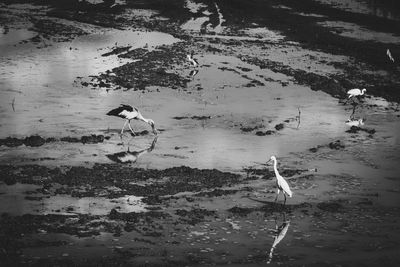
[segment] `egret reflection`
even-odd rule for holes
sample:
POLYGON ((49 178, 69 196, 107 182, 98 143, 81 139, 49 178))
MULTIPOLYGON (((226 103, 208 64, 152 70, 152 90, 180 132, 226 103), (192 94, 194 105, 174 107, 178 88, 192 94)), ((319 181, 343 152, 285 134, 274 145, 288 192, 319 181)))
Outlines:
POLYGON ((346 124, 347 125, 351 127, 351 126, 355 126, 359 127, 364 125, 365 119, 361 118, 359 119, 349 119, 345 122, 346 124))
POLYGON ((270 264, 272 262, 273 254, 274 250, 279 243, 283 240, 287 233, 288 229, 290 225, 290 220, 286 220, 285 215, 284 213, 283 223, 278 226, 276 218, 275 221, 275 229, 274 240, 270 250, 267 262, 267 264, 270 264))
POLYGON ((196 75, 198 74, 199 70, 197 69, 193 69, 195 70, 191 70, 189 74, 190 79, 193 80, 196 75))
POLYGON ((123 164, 130 163, 135 163, 139 157, 140 157, 144 154, 151 152, 155 147, 158 137, 156 136, 153 140, 151 145, 147 148, 142 150, 136 151, 130 151, 128 146, 128 150, 123 152, 120 152, 112 154, 108 154, 105 156, 111 160, 118 163, 125 163, 123 164))

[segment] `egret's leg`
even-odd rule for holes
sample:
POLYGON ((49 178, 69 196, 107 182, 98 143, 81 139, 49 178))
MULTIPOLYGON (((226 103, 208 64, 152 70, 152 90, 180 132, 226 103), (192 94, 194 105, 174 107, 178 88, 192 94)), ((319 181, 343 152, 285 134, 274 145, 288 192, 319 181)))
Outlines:
POLYGON ((274 202, 276 202, 278 198, 280 191, 280 189, 278 189, 277 192, 277 194, 274 202))
POLYGON ((133 135, 137 135, 136 134, 133 130, 130 124, 130 120, 128 124, 129 128, 133 134, 133 135))
POLYGON ((284 194, 284 206, 286 202, 286 194, 284 194))
POLYGON ((123 126, 121 131, 121 135, 122 135, 125 127, 128 122, 128 120, 126 120, 123 126))

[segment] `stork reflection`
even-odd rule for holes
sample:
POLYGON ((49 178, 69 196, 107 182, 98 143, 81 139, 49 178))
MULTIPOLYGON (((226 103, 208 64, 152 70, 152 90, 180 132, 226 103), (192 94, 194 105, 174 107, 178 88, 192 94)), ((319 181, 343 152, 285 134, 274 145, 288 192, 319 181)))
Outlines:
POLYGON ((276 247, 283 239, 287 233, 288 229, 290 225, 290 220, 286 220, 285 215, 285 213, 284 212, 283 220, 282 224, 278 226, 276 218, 275 221, 275 228, 274 241, 271 247, 268 258, 267 263, 268 264, 272 262, 273 254, 273 252, 276 247))
POLYGON ((153 140, 151 146, 146 149, 141 150, 137 151, 133 151, 131 152, 128 146, 128 150, 123 152, 120 152, 112 154, 107 154, 106 156, 111 160, 118 163, 135 163, 139 157, 140 157, 144 154, 151 152, 155 147, 158 137, 156 136, 153 140))

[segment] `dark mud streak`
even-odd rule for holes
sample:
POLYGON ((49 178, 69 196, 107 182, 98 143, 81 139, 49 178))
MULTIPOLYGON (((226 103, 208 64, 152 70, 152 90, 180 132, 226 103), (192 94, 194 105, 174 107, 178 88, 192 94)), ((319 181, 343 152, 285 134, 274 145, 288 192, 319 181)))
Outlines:
POLYGON ((106 73, 100 75, 96 78, 100 81, 99 86, 102 87, 110 87, 109 84, 115 84, 126 89, 141 90, 145 90, 147 86, 157 86, 170 87, 174 89, 186 87, 188 81, 186 77, 182 77, 174 72, 175 66, 186 62, 185 58, 186 56, 184 44, 179 43, 169 46, 161 46, 156 50, 150 51, 140 48, 124 53, 118 56, 125 58, 140 59, 140 61, 128 63, 122 66, 112 69, 112 73, 116 74, 116 76, 110 75, 106 73))
MULTIPOLYGON (((98 135, 93 134, 93 135, 79 137, 62 137, 58 139, 53 137, 45 138, 38 135, 35 135, 20 139, 13 137, 8 137, 4 139, 0 139, 0 146, 4 145, 8 147, 17 147, 23 145, 34 147, 39 147, 45 144, 59 141, 73 143, 78 143, 80 142, 84 144, 92 144, 101 143, 105 140, 110 139, 110 136, 98 135)), ((147 130, 145 134, 148 134, 147 130)))
POLYGON ((71 167, 67 170, 63 170, 59 168, 50 169, 46 167, 37 165, 23 166, 25 167, 0 166, 1 173, 4 174, 0 177, 3 182, 10 181, 24 183, 38 184, 39 185, 43 184, 52 187, 52 183, 57 183, 64 186, 55 190, 59 194, 68 194, 75 197, 80 197, 97 196, 102 190, 106 197, 113 198, 130 195, 150 197, 154 196, 173 195, 180 192, 193 191, 193 192, 202 190, 227 186, 238 183, 241 179, 240 175, 214 170, 202 170, 185 167, 176 167, 163 170, 147 170, 127 167, 116 164, 96 164, 93 168, 77 167, 71 167), (168 181, 152 183, 146 186, 141 186, 131 183, 134 181, 145 181, 149 179, 161 180, 168 177, 168 181), (84 190, 80 190, 80 186, 85 186, 89 183, 93 185, 84 190), (115 191, 106 187, 113 186, 120 188, 120 191, 115 191), (32 176, 42 177, 34 180, 32 176))

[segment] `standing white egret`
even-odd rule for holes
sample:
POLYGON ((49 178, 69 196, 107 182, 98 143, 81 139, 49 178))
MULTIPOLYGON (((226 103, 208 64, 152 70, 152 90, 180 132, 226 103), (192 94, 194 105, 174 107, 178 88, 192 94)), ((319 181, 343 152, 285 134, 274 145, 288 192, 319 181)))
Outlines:
POLYGON ((364 95, 364 94, 366 91, 366 90, 364 87, 362 90, 357 88, 353 88, 355 89, 352 89, 347 92, 348 96, 348 98, 364 95))
POLYGON ((127 105, 121 104, 120 107, 114 109, 108 112, 106 115, 112 116, 116 116, 121 118, 126 119, 125 123, 122 128, 121 132, 121 136, 127 123, 129 127, 129 128, 134 135, 136 135, 136 134, 133 130, 130 124, 131 119, 140 120, 149 124, 152 128, 154 134, 158 134, 155 128, 155 125, 153 120, 144 118, 141 114, 137 108, 127 105))
POLYGON ((193 51, 192 53, 187 55, 187 58, 190 63, 195 67, 197 67, 199 64, 197 60, 193 58, 193 51))
POLYGON ((277 181, 277 185, 278 189, 277 191, 277 195, 275 199, 275 203, 277 201, 280 191, 282 190, 283 193, 285 198, 284 201, 284 206, 286 202, 286 195, 289 195, 287 196, 292 197, 292 192, 288 184, 284 178, 280 175, 277 169, 277 160, 275 156, 271 156, 270 160, 267 162, 272 161, 273 161, 274 166, 274 170, 277 181))
POLYGON ((390 60, 394 63, 395 61, 389 49, 388 48, 386 53, 390 60))

